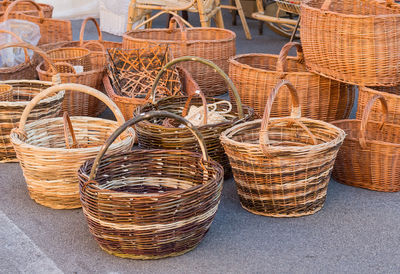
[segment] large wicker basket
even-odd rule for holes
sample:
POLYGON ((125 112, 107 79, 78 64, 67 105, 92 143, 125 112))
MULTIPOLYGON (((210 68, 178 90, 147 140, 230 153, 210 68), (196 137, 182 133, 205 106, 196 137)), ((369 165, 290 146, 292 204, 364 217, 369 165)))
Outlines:
MULTIPOLYGON (((82 207, 79 200, 79 192, 77 171, 83 162, 94 157, 99 151, 100 147, 116 128, 125 122, 121 113, 113 102, 101 92, 86 86, 74 84, 62 84, 48 88, 37 95, 26 107, 21 117, 19 128, 12 131, 10 137, 23 171, 31 198, 41 205, 56 209, 69 209, 82 207), (27 118, 29 114, 39 101, 62 90, 72 90, 86 93, 96 97, 104 102, 113 112, 118 122, 98 118, 84 117, 73 117, 69 119, 68 114, 58 118, 42 119, 26 124, 27 118)), ((133 144, 134 132, 130 128, 110 149, 109 153, 121 153, 129 150, 133 144)))
POLYGON ((301 39, 307 68, 311 71, 342 82, 368 86, 393 86, 400 83, 400 72, 399 68, 400 58, 400 40, 393 37, 400 37, 400 10, 392 0, 381 1, 371 0, 356 1, 352 0, 308 0, 301 3, 301 39))
POLYGON ((301 111, 299 98, 295 89, 287 80, 282 80, 276 87, 270 95, 265 111, 263 119, 237 125, 221 134, 221 141, 230 160, 241 204, 247 210, 256 214, 274 217, 295 217, 313 214, 321 209, 325 202, 328 184, 337 153, 345 137, 344 131, 326 122, 301 117, 301 111), (289 88, 292 98, 292 111, 290 117, 276 118, 270 118, 271 108, 278 92, 285 85, 289 88))
MULTIPOLYGON (((261 116, 264 112, 264 109, 270 94, 277 83, 282 79, 286 79, 294 85, 299 95, 304 117, 330 122, 329 121, 344 119, 348 117, 353 106, 355 91, 353 86, 341 83, 307 71, 304 63, 302 48, 299 43, 290 42, 283 47, 279 55, 265 54, 244 54, 236 56, 230 59, 229 74, 230 77, 238 89, 239 94, 244 104, 254 108, 255 113, 261 116), (295 46, 297 50, 297 57, 288 57, 289 50, 295 46)), ((271 111, 271 117, 277 117, 288 116, 290 113, 290 97, 288 92, 279 94, 281 95, 276 99, 271 111)))
POLYGON ((208 157, 202 135, 187 121, 181 117, 167 112, 149 112, 141 115, 129 121, 115 131, 102 148, 96 159, 86 162, 79 171, 82 207, 87 220, 90 231, 102 249, 111 254, 122 257, 136 259, 156 259, 180 255, 194 249, 200 242, 207 232, 213 220, 219 204, 223 181, 223 171, 220 165, 208 157), (202 154, 181 150, 135 150, 103 157, 108 148, 119 134, 137 122, 153 117, 168 117, 174 119, 187 126, 200 144, 202 154))
MULTIPOLYGON (((137 108, 135 115, 140 115, 140 113, 155 110, 168 111, 181 116, 189 97, 200 88, 194 86, 187 90, 188 96, 178 96, 163 98, 157 101, 155 98, 155 90, 159 78, 165 69, 177 63, 189 60, 195 61, 211 67, 227 82, 233 93, 237 102, 238 108, 224 115, 227 121, 215 124, 207 124, 196 127, 204 137, 209 156, 218 162, 224 167, 225 175, 230 177, 231 171, 228 159, 218 138, 222 132, 236 124, 252 119, 254 113, 252 109, 247 107, 242 108, 241 102, 234 85, 227 75, 218 67, 213 63, 207 60, 196 57, 182 57, 173 60, 165 66, 157 77, 152 89, 152 102, 137 108)), ((146 149, 178 149, 199 152, 200 147, 187 128, 171 127, 166 126, 159 120, 152 120, 150 121, 142 121, 136 125, 136 132, 138 136, 139 147, 146 149)), ((202 106, 204 102, 199 98, 193 98, 191 104, 197 106, 202 106)), ((223 100, 209 97, 205 99, 209 104, 223 100)), ((221 110, 225 107, 221 105, 217 110, 221 110)))
POLYGON ((337 160, 333 172, 333 177, 338 181, 345 184, 377 191, 392 192, 400 191, 400 125, 386 123, 388 116, 388 107, 383 95, 375 94, 364 109, 361 120, 342 120, 333 122, 333 124, 341 128, 346 132, 347 136, 338 154, 337 160), (382 107, 382 122, 368 121, 373 104, 379 99, 382 107))
MULTIPOLYGON (((171 19, 169 29, 137 29, 142 25, 150 21, 146 21, 137 26, 136 30, 128 32, 123 36, 123 47, 129 49, 141 48, 149 44, 168 44, 174 58, 185 56, 198 56, 213 61, 228 74, 228 59, 236 54, 235 43, 236 37, 235 33, 229 30, 217 28, 186 28, 183 19, 175 16, 171 19), (180 26, 176 30, 176 24, 180 26)), ((205 68, 196 62, 188 62, 182 67, 188 70, 205 94, 207 96, 221 95, 227 92, 227 87, 226 83, 216 76, 214 71, 210 68, 205 68)), ((150 19, 152 21, 158 14, 150 19)))
MULTIPOLYGON (((19 1, 13 9, 13 11, 9 14, 8 19, 14 18, 16 13, 22 13, 35 16, 35 15, 39 15, 37 8, 36 8, 30 3, 28 3, 23 1, 19 1)), ((53 6, 46 4, 40 3, 36 3, 39 5, 43 12, 44 17, 47 18, 52 18, 53 8, 54 10, 53 6)), ((6 10, 9 5, 15 1, 4 0, 0 2, 0 21, 3 21, 3 17, 6 10)))

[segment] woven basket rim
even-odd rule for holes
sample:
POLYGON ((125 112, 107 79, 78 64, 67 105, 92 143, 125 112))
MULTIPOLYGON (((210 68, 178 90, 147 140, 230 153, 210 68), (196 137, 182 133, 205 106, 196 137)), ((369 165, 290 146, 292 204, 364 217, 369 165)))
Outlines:
POLYGON ((29 60, 29 62, 24 61, 24 62, 15 66, 11 67, 1 67, 0 70, 0 74, 6 74, 15 73, 23 70, 26 69, 30 68, 32 64, 29 60))
MULTIPOLYGON (((400 99, 400 95, 395 94, 383 91, 379 91, 375 89, 372 87, 360 86, 359 88, 364 91, 375 94, 381 94, 382 96, 382 92, 384 97, 389 97, 395 99, 400 99)), ((391 87, 386 87, 389 88, 391 87)), ((384 87, 383 85, 382 87, 384 87)), ((400 90, 400 87, 399 88, 400 90)))
MULTIPOLYGON (((58 75, 63 76, 69 77, 72 76, 84 76, 93 74, 100 73, 104 71, 104 68, 95 68, 97 69, 92 69, 89 71, 87 71, 79 73, 57 73, 58 75)), ((43 66, 45 61, 43 61, 37 65, 36 70, 39 74, 45 75, 52 78, 53 74, 47 71, 41 69, 41 66, 43 66)))
MULTIPOLYGON (((18 101, 14 102, 4 101, 0 101, 0 106, 3 107, 26 107, 29 103, 31 101, 18 101)), ((65 95, 65 91, 61 91, 56 94, 52 96, 42 99, 37 105, 46 104, 53 101, 57 101, 61 99, 65 95)), ((18 82, 20 81, 11 80, 9 81, 1 81, 0 83, 4 83, 9 84, 12 86, 12 83, 18 82)), ((42 81, 35 81, 35 82, 36 83, 40 84, 41 83, 49 84, 50 87, 54 83, 42 81)), ((32 82, 34 82, 34 81, 26 81, 25 83, 32 82)))

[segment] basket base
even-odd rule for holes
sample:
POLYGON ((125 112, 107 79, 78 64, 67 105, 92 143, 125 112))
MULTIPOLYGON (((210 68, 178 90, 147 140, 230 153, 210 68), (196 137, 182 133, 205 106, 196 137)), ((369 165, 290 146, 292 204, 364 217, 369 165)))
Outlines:
POLYGON ((62 204, 55 202, 44 201, 41 199, 37 199, 35 198, 29 193, 31 199, 36 202, 36 203, 41 205, 52 209, 63 210, 73 209, 77 209, 82 207, 80 203, 78 204, 68 205, 62 204))
POLYGON ((306 216, 314 214, 319 211, 323 208, 324 204, 321 205, 317 207, 313 210, 301 213, 289 214, 284 214, 268 213, 256 211, 251 209, 247 208, 241 203, 241 206, 246 210, 251 213, 258 215, 269 217, 284 218, 299 217, 306 216))
POLYGON ((393 188, 391 189, 383 187, 376 186, 370 185, 372 186, 367 186, 359 184, 356 182, 348 182, 342 181, 336 178, 333 178, 335 181, 341 184, 353 187, 365 189, 373 191, 384 192, 399 192, 400 190, 400 186, 397 188, 393 188))
POLYGON ((17 163, 19 162, 17 158, 2 158, 4 159, 0 159, 0 163, 17 163))

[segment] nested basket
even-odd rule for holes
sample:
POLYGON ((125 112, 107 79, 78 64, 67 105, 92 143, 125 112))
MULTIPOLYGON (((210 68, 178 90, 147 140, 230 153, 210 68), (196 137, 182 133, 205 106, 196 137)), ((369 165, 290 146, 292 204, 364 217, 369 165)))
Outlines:
MULTIPOLYGON (((229 75, 236 86, 243 103, 253 108, 256 114, 262 116, 266 104, 270 94, 277 83, 282 79, 286 79, 292 83, 298 92, 303 112, 303 116, 308 118, 326 121, 326 122, 347 118, 350 114, 353 106, 355 93, 354 87, 316 74, 309 71, 305 68, 302 48, 299 43, 291 42, 284 45, 279 55, 265 54, 244 54, 235 56, 229 60, 229 75), (288 57, 289 50, 296 46, 297 52, 297 57, 288 57)), ((290 102, 291 98, 286 91, 278 97, 272 107, 271 113, 271 117, 277 117, 288 116, 290 113, 290 102)))
POLYGON ((337 153, 345 137, 344 131, 326 122, 301 117, 301 111, 300 100, 295 88, 286 79, 277 84, 276 88, 271 93, 262 119, 237 125, 227 130, 221 134, 221 141, 229 158, 242 207, 255 214, 273 217, 298 217, 313 214, 321 209, 325 202, 328 184, 337 153), (289 89, 292 99, 292 109, 290 117, 270 118, 272 105, 280 89, 286 85, 289 89))
POLYGON ((102 249, 111 254, 122 257, 136 259, 156 259, 180 255, 194 249, 200 242, 207 232, 214 218, 219 204, 223 181, 223 169, 219 164, 208 157, 203 138, 197 129, 182 117, 164 111, 144 113, 127 122, 115 131, 102 148, 95 160, 86 161, 79 171, 81 200, 83 211, 86 217, 90 231, 102 249), (181 150, 169 150, 157 149, 147 150, 139 149, 128 152, 103 156, 116 137, 129 127, 140 121, 155 117, 166 117, 178 120, 182 124, 186 125, 199 143, 203 154, 181 150))
MULTIPOLYGON (((26 3, 28 2, 21 1, 13 8, 13 12, 10 13, 8 19, 14 18, 14 14, 18 13, 22 13, 32 15, 34 16, 39 14, 38 13, 37 9, 30 3, 26 3)), ((53 6, 46 4, 41 3, 37 3, 41 8, 43 12, 44 17, 48 18, 52 18, 53 8, 54 10, 53 6)), ((3 17, 6 10, 9 5, 15 1, 4 0, 0 2, 0 21, 3 21, 3 17)))
MULTIPOLYGON (((128 49, 141 48, 149 44, 168 44, 172 52, 174 58, 185 56, 198 56, 213 61, 228 74, 228 59, 235 55, 236 50, 235 46, 236 34, 229 30, 218 28, 205 27, 199 28, 193 28, 190 24, 186 24, 190 28, 185 28, 185 21, 176 15, 171 19, 169 29, 137 29, 165 12, 161 12, 139 25, 133 30, 123 35, 123 47, 128 49), (176 24, 180 25, 177 30, 176 24)), ((182 67, 188 70, 204 92, 206 96, 213 96, 223 94, 227 92, 227 86, 225 82, 216 75, 212 68, 205 67, 196 62, 188 62, 182 67)))
MULTIPOLYGON (((47 51, 46 53, 51 61, 54 63, 64 62, 70 64, 74 66, 74 70, 76 71, 76 67, 81 67, 80 69, 83 71, 91 71, 91 51, 85 48, 79 47, 60 47, 62 48, 57 48, 47 51)), ((64 71, 57 71, 61 73, 64 71)))
MULTIPOLYGON (((200 98, 191 98, 198 88, 194 86, 187 90, 189 96, 180 96, 168 97, 157 100, 155 98, 155 89, 159 79, 164 71, 169 67, 180 62, 190 60, 195 61, 213 68, 228 84, 233 91, 234 97, 237 102, 237 110, 233 109, 230 113, 223 114, 227 121, 215 124, 207 124, 197 127, 204 137, 208 153, 212 159, 220 163, 224 168, 225 175, 230 177, 231 173, 228 159, 219 140, 220 133, 236 124, 252 119, 254 114, 253 109, 246 107, 242 107, 240 100, 235 87, 232 82, 223 70, 210 61, 197 57, 192 57, 182 57, 175 59, 167 64, 159 73, 152 87, 152 102, 137 108, 135 115, 153 110, 159 110, 168 111, 181 116, 185 107, 189 103, 196 106, 203 106, 205 101, 200 98)), ((146 149, 179 149, 199 152, 200 148, 188 129, 184 128, 165 126, 161 120, 149 120, 138 123, 135 128, 138 138, 139 147, 146 149)), ((208 103, 213 103, 223 101, 222 99, 212 98, 209 97, 204 100, 208 103)), ((217 107, 217 111, 225 110, 225 106, 221 105, 217 107)))
MULTIPOLYGON (((30 197, 38 203, 45 206, 56 209, 69 209, 82 207, 79 200, 79 192, 77 171, 83 162, 96 156, 104 142, 125 120, 115 104, 104 94, 90 87, 76 84, 61 84, 46 89, 33 98, 22 114, 19 127, 12 131, 10 137, 22 169, 28 188, 30 197), (86 93, 103 101, 113 112, 118 121, 113 121, 97 118, 79 116, 70 118, 65 112, 64 117, 42 119, 26 124, 27 118, 31 111, 39 101, 62 90, 72 90, 86 93)), ((118 153, 128 151, 133 143, 134 133, 130 128, 110 149, 109 153, 118 153)))
POLYGON ((333 172, 333 177, 340 182, 352 186, 364 188, 377 191, 392 192, 396 192, 400 190, 400 166, 399 162, 400 154, 400 126, 397 124, 391 124, 387 123, 389 114, 388 110, 388 106, 384 96, 377 94, 373 96, 364 109, 361 120, 339 120, 332 123, 341 128, 346 132, 347 136, 338 154, 337 160, 333 172), (381 104, 382 118, 381 122, 373 121, 369 120, 372 108, 376 100, 380 100, 381 104))
POLYGON ((380 1, 372 0, 355 1, 351 0, 308 0, 301 3, 301 39, 307 68, 311 71, 336 80, 348 83, 367 86, 393 86, 400 83, 400 72, 399 68, 400 58, 400 40, 394 38, 400 36, 400 12, 393 0, 380 1))

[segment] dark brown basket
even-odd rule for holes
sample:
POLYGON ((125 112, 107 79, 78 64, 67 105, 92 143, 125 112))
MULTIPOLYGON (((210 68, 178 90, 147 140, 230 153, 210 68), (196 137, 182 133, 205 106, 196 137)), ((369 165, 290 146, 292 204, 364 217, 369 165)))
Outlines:
POLYGON ((127 122, 113 133, 94 160, 87 161, 79 170, 81 199, 83 211, 86 217, 90 231, 97 241, 102 249, 113 255, 127 258, 140 259, 154 259, 175 256, 188 252, 197 246, 208 231, 217 210, 220 199, 223 181, 223 169, 219 164, 208 157, 202 136, 196 128, 183 118, 167 112, 150 112, 141 115, 127 122), (202 154, 180 150, 136 150, 129 152, 110 155, 103 157, 108 148, 119 135, 129 127, 140 121, 155 117, 166 117, 174 119, 187 126, 200 144, 202 154))

